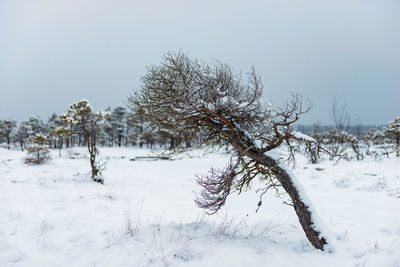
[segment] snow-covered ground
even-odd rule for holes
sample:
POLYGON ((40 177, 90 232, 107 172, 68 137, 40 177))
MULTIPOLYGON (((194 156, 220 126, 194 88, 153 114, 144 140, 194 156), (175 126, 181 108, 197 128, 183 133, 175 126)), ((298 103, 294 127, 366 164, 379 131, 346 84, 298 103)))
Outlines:
POLYGON ((100 148, 100 157, 108 159, 104 185, 92 182, 89 177, 89 161, 84 147, 62 151, 62 158, 58 157, 58 151, 52 151, 52 160, 43 165, 33 166, 24 164, 25 153, 0 149, 0 266, 94 266, 98 267, 139 266, 297 266, 400 266, 400 159, 395 158, 375 160, 370 158, 363 161, 342 161, 336 166, 330 160, 314 165, 308 164, 305 158, 298 154, 297 166, 294 172, 303 185, 320 216, 331 231, 336 249, 334 253, 322 252, 311 248, 298 222, 292 207, 282 204, 285 197, 277 198, 272 190, 264 196, 262 208, 256 213, 259 196, 255 191, 262 186, 254 182, 251 191, 229 197, 227 205, 217 215, 208 216, 193 203, 194 195, 202 189, 195 183, 195 174, 206 174, 210 167, 223 167, 227 162, 228 156, 221 153, 205 155, 199 151, 192 152, 172 161, 130 161, 134 157, 147 155, 149 151, 131 148, 100 148))

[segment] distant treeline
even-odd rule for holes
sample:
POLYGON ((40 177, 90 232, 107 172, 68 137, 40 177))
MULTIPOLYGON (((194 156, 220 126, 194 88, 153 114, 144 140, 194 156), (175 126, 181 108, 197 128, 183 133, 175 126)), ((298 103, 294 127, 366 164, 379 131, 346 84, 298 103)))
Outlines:
MULTIPOLYGON (((319 127, 320 130, 326 132, 330 131, 336 128, 336 126, 332 125, 323 125, 317 124, 309 125, 301 124, 297 124, 295 129, 305 134, 309 135, 315 132, 316 127, 319 127)), ((370 131, 372 129, 382 130, 386 126, 384 125, 377 125, 379 126, 373 125, 363 125, 360 124, 356 125, 348 125, 346 131, 349 133, 356 135, 370 131)))
MULTIPOLYGON (((107 108, 104 113, 107 114, 99 125, 99 129, 96 132, 96 143, 102 146, 135 146, 153 148, 157 145, 168 149, 172 149, 183 142, 186 146, 190 146, 190 141, 184 134, 180 135, 172 134, 168 130, 151 127, 137 115, 125 107, 120 106, 115 108, 107 108)), ((25 150, 28 139, 32 136, 40 135, 45 137, 48 141, 50 148, 64 148, 87 145, 87 141, 84 133, 78 129, 69 134, 59 130, 66 126, 60 115, 54 113, 45 121, 38 116, 31 116, 25 121, 19 123, 14 120, 0 120, 0 144, 4 147, 8 148, 19 147, 22 151, 25 150)))
MULTIPOLYGON (((125 107, 120 106, 115 108, 107 108, 104 113, 105 115, 95 132, 96 144, 103 146, 134 146, 152 148, 158 147, 166 149, 174 149, 179 146, 191 147, 193 140, 184 133, 180 134, 173 133, 168 130, 152 126, 137 114, 125 107)), ((389 145, 398 156, 400 152, 400 117, 385 126, 360 125, 350 125, 349 120, 335 120, 336 125, 322 125, 318 123, 312 125, 296 124, 294 130, 301 132, 315 138, 318 142, 332 146, 332 144, 341 145, 345 144, 356 152, 358 158, 362 158, 363 153, 361 147, 365 144, 369 146, 373 144, 377 145, 394 144, 394 146, 389 145)), ((8 148, 18 148, 25 151, 30 137, 39 135, 45 137, 50 147, 59 149, 80 146, 86 146, 88 143, 86 135, 76 127, 72 127, 69 132, 65 130, 66 125, 61 116, 54 113, 45 121, 37 116, 33 116, 19 123, 14 120, 0 120, 0 146, 8 148)))

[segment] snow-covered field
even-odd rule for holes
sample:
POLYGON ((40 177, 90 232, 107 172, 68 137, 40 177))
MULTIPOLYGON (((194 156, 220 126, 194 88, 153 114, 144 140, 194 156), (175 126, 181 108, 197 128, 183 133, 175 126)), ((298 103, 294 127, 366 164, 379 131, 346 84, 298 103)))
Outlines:
POLYGON ((217 215, 208 216, 194 204, 193 199, 200 188, 195 181, 195 174, 206 174, 210 167, 225 166, 228 156, 221 153, 205 155, 199 151, 192 152, 172 161, 130 161, 136 156, 145 156, 149 151, 131 148, 100 148, 100 157, 108 159, 104 185, 92 182, 89 177, 90 166, 85 148, 63 149, 61 159, 56 151, 52 151, 52 160, 43 165, 33 166, 24 164, 25 153, 0 149, 0 266, 94 266, 98 267, 139 266, 297 266, 400 266, 400 158, 358 161, 341 161, 336 167, 330 160, 314 165, 308 164, 305 158, 298 154, 297 166, 294 172, 306 190, 320 216, 331 231, 336 249, 334 253, 321 252, 310 246, 298 222, 292 207, 282 204, 285 197, 278 199, 272 190, 264 196, 262 208, 256 213, 259 196, 255 191, 262 186, 255 182, 251 191, 229 197, 227 205, 217 215))

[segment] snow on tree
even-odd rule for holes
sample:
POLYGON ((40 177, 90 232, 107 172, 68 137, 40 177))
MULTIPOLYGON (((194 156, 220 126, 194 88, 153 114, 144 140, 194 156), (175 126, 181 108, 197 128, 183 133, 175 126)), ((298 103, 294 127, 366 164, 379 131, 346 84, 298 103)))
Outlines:
POLYGON ((318 122, 313 125, 313 130, 311 134, 310 135, 313 139, 315 141, 311 142, 306 142, 305 147, 305 155, 309 157, 310 161, 312 164, 316 164, 319 160, 320 159, 321 147, 322 144, 325 136, 322 132, 322 126, 320 122, 318 122))
POLYGON ((359 139, 356 135, 346 132, 345 131, 342 135, 344 140, 344 143, 348 145, 352 149, 356 156, 357 160, 361 160, 364 158, 363 149, 363 148, 359 139))
POLYGON ((47 137, 49 141, 49 146, 55 148, 56 148, 59 143, 57 141, 59 140, 55 140, 56 136, 50 134, 54 131, 55 131, 56 128, 61 127, 63 123, 62 122, 59 116, 55 113, 53 113, 49 118, 46 124, 45 125, 45 131, 47 135, 47 137))
POLYGON ((31 128, 29 124, 26 122, 21 122, 19 125, 15 135, 15 141, 19 143, 20 145, 21 151, 24 151, 26 141, 29 137, 31 132, 31 128))
POLYGON ((122 145, 122 141, 125 136, 126 130, 126 116, 127 112, 125 107, 120 107, 120 106, 113 109, 110 115, 111 121, 111 125, 114 132, 114 135, 116 139, 116 142, 119 147, 122 145))
POLYGON ((32 135, 43 134, 45 131, 46 130, 44 122, 37 116, 31 116, 26 123, 30 126, 30 128, 31 132, 28 134, 32 135))
POLYGON ((381 131, 377 129, 373 128, 371 129, 364 133, 363 133, 362 137, 365 144, 366 143, 368 147, 379 144, 381 144, 383 143, 385 138, 385 134, 381 131))
POLYGON ((400 156, 400 117, 399 117, 394 120, 395 121, 390 122, 384 130, 387 133, 392 136, 395 144, 396 154, 399 158, 400 156))
POLYGON ((141 142, 140 141, 140 137, 144 130, 143 123, 137 114, 133 112, 129 112, 127 115, 126 122, 126 145, 130 144, 135 145, 136 145, 141 142))
POLYGON ((7 149, 10 149, 11 142, 14 131, 15 130, 17 126, 16 121, 12 120, 2 120, 4 121, 0 121, 0 139, 5 139, 5 140, 7 144, 7 149))
POLYGON ((63 141, 69 137, 72 136, 72 133, 70 128, 68 128, 60 126, 61 127, 54 128, 49 134, 53 139, 53 141, 59 149, 59 155, 61 158, 61 150, 63 146, 63 141))
MULTIPOLYGON (((106 116, 104 119, 104 121, 102 129, 102 137, 104 145, 111 147, 114 145, 114 129, 113 131, 111 116, 106 116)), ((109 107, 104 110, 106 111, 109 115, 111 111, 111 107, 109 107)))
POLYGON ((83 133, 90 157, 91 174, 91 178, 96 182, 103 183, 104 181, 103 177, 101 177, 101 164, 95 160, 98 154, 97 143, 97 136, 100 131, 103 121, 105 114, 101 111, 94 113, 92 108, 87 100, 84 99, 71 105, 69 109, 65 113, 60 116, 62 120, 71 134, 78 132, 83 133))
POLYGON ((49 159, 50 159, 49 148, 48 140, 45 136, 38 134, 32 136, 28 139, 28 143, 26 147, 27 152, 28 156, 25 160, 26 163, 36 164, 40 164, 49 159))
MULTIPOLYGON (((297 137, 292 131, 293 125, 301 115, 309 110, 309 105, 304 105, 302 97, 296 94, 282 109, 262 104, 261 99, 263 87, 260 79, 253 67, 248 74, 248 79, 245 83, 241 76, 234 74, 231 67, 220 62, 211 65, 189 58, 186 54, 169 52, 165 55, 160 65, 149 66, 147 73, 142 77, 142 87, 128 99, 131 109, 142 118, 157 127, 168 130, 178 135, 185 135, 191 139, 193 147, 220 147, 224 146, 232 148, 233 155, 225 170, 212 170, 208 176, 198 178, 198 182, 204 189, 196 201, 199 207, 207 209, 211 213, 215 213, 224 205, 227 198, 232 192, 243 192, 254 179, 258 178, 266 184, 266 188, 280 186, 288 194, 300 223, 309 241, 315 248, 324 250, 327 243, 327 238, 311 204, 300 184, 287 168, 283 166, 273 152, 283 144, 292 149, 292 140, 310 142, 297 137)), ((179 144, 175 151, 183 151, 187 149, 183 144, 179 144)))

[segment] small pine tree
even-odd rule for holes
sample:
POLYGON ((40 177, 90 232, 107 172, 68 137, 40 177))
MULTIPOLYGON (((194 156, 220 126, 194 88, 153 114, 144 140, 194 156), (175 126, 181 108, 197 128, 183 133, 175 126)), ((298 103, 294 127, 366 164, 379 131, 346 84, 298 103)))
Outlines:
POLYGON ((101 129, 104 119, 108 114, 101 111, 94 113, 92 108, 87 100, 84 99, 71 105, 69 109, 65 113, 61 115, 61 119, 66 126, 66 131, 71 133, 78 132, 82 133, 85 137, 86 143, 90 157, 90 163, 92 171, 92 179, 96 182, 103 183, 104 181, 101 175, 101 171, 104 167, 103 165, 96 161, 96 156, 98 155, 97 142, 97 137, 101 129))
POLYGON ((1 139, 3 139, 6 141, 8 151, 10 148, 11 142, 13 138, 15 127, 16 129, 16 121, 12 120, 5 120, 0 122, 0 142, 2 141, 1 139))
POLYGON ((41 135, 32 135, 28 140, 28 144, 26 148, 28 155, 25 161, 26 163, 35 164, 40 164, 49 159, 50 159, 49 151, 49 147, 47 138, 41 135))
POLYGON ((49 135, 52 136, 54 143, 55 143, 59 150, 59 155, 61 158, 61 150, 63 146, 63 140, 69 138, 67 137, 72 136, 72 133, 70 129, 62 127, 58 127, 50 131, 49 135))
POLYGON ((125 130, 126 124, 126 116, 127 112, 125 108, 123 107, 116 107, 111 113, 110 115, 112 128, 114 131, 114 136, 116 143, 120 148, 122 144, 122 141, 125 136, 126 128, 125 130))
POLYGON ((400 117, 399 117, 394 120, 395 121, 390 122, 386 128, 385 127, 384 132, 391 136, 391 137, 395 144, 396 155, 399 157, 400 157, 400 117))
POLYGON ((15 135, 15 141, 19 143, 20 145, 21 151, 24 151, 25 145, 26 147, 26 142, 30 134, 31 130, 30 125, 26 122, 21 122, 19 125, 15 135))

